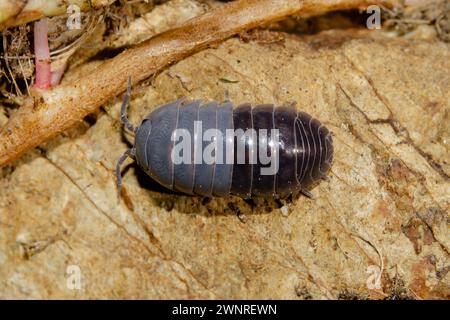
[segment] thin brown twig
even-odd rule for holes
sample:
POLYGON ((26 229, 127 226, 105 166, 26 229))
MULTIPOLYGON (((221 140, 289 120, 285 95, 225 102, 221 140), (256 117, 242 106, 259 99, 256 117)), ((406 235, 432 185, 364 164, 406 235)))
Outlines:
POLYGON ((8 45, 6 33, 4 31, 3 36, 3 41, 4 55, 4 59, 6 67, 7 70, 11 78, 12 83, 13 83, 16 90, 16 93, 20 96, 22 96, 22 93, 17 83, 13 73, 11 70, 9 63, 8 49, 8 45))
POLYGON ((234 35, 293 14, 310 16, 340 9, 363 8, 373 4, 391 5, 392 0, 241 0, 229 3, 188 21, 178 28, 162 33, 106 61, 89 75, 66 85, 45 91, 34 90, 31 97, 14 113, 0 133, 0 167, 18 158, 24 153, 79 123, 87 115, 94 112, 103 104, 126 89, 128 76, 132 78, 134 84, 148 78, 165 67, 214 44, 222 41, 234 35))

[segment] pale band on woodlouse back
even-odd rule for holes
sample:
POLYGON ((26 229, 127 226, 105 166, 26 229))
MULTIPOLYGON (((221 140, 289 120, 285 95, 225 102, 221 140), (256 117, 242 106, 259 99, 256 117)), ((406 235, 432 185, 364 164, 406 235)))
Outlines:
POLYGON ((208 196, 225 196, 232 194, 247 198, 254 196, 265 196, 284 197, 300 192, 310 195, 308 190, 320 180, 325 178, 331 167, 333 156, 333 145, 331 133, 320 121, 303 112, 298 112, 294 105, 276 107, 270 103, 252 107, 249 103, 234 107, 231 101, 222 102, 180 99, 159 107, 145 117, 140 126, 135 129, 126 116, 126 109, 131 89, 130 83, 121 110, 121 119, 127 129, 135 133, 134 146, 125 152, 116 166, 117 186, 120 193, 121 185, 120 167, 128 156, 134 158, 141 169, 157 182, 169 189, 193 195, 208 196))

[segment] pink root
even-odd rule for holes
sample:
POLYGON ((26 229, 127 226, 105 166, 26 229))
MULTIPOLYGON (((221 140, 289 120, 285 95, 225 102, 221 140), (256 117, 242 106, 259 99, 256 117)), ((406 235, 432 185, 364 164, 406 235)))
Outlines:
POLYGON ((35 51, 36 71, 36 76, 35 87, 42 89, 49 89, 51 86, 52 75, 51 74, 51 63, 49 47, 48 40, 48 29, 47 20, 45 18, 41 20, 34 23, 34 47, 35 51))

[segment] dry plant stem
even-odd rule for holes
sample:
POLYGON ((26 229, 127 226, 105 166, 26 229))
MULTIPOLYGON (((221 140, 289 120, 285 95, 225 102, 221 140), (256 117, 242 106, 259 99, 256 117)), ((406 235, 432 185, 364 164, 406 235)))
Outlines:
POLYGON ((72 127, 81 121, 87 115, 95 111, 103 104, 126 89, 127 79, 130 75, 134 84, 147 78, 163 68, 213 44, 224 40, 234 35, 272 21, 278 20, 295 13, 308 16, 338 9, 361 8, 376 3, 389 6, 391 1, 339 0, 312 0, 308 1, 292 0, 244 0, 232 2, 202 15, 187 22, 180 27, 158 35, 132 48, 105 62, 89 75, 72 83, 46 91, 36 90, 20 109, 15 112, 0 133, 0 167, 16 159, 25 152, 41 144, 59 133, 72 127))

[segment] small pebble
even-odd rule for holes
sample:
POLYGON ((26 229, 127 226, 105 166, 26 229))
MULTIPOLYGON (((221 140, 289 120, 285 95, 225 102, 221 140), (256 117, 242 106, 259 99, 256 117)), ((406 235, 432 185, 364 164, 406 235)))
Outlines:
POLYGON ((286 217, 289 215, 289 206, 287 205, 285 205, 280 208, 282 209, 280 209, 283 216, 286 217))

